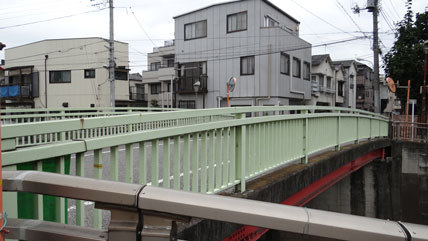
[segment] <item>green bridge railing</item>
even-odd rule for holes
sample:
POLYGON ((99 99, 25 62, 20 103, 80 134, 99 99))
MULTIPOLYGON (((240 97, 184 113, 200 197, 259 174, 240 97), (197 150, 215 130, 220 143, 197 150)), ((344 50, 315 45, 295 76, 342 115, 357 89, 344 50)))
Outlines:
MULTIPOLYGON (((331 148, 340 149, 341 145, 379 137, 388 136, 388 119, 380 115, 352 109, 305 106, 278 106, 274 107, 251 107, 177 111, 157 113, 143 113, 114 116, 49 121, 2 126, 3 170, 35 170, 52 172, 132 183, 138 183, 204 193, 216 193, 234 187, 244 192, 246 180, 256 177, 282 165, 298 160, 306 164, 309 155, 331 148)), ((5 197, 5 210, 13 217, 38 219, 65 223, 69 221, 81 225, 85 224, 101 228, 102 220, 101 210, 93 209, 92 221, 88 223, 84 202, 76 201, 75 220, 68 220, 67 199, 39 195, 7 193, 5 197)))
POLYGON ((67 119, 84 118, 107 116, 111 116, 128 114, 131 112, 155 112, 174 111, 180 109, 162 108, 157 108, 149 107, 151 108, 141 107, 117 107, 113 108, 107 107, 96 107, 92 108, 54 108, 22 109, 4 109, 0 111, 2 116, 1 120, 3 125, 25 123, 48 121, 67 119))

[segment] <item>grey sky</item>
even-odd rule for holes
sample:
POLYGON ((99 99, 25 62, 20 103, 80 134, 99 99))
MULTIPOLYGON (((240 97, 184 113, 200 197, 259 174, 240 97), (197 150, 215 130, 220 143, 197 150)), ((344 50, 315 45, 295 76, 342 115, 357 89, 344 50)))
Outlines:
MULTIPOLYGON (((0 0, 0 41, 12 47, 45 39, 88 37, 100 37, 109 38, 109 26, 108 11, 102 3, 107 0, 0 0), (22 25, 33 22, 40 22, 32 24, 22 25), (91 5, 101 3, 96 6, 91 5)), ((164 41, 174 38, 174 23, 173 16, 215 3, 225 2, 222 0, 115 0, 115 39, 129 43, 131 72, 139 72, 147 68, 146 54, 152 51, 153 46, 162 46, 164 41)), ((365 32, 372 32, 372 14, 362 10, 360 14, 352 14, 351 7, 356 4, 363 8, 366 4, 366 0, 272 0, 270 1, 301 22, 300 29, 300 37, 314 45, 352 38, 356 36, 363 36, 359 29, 365 32), (358 26, 353 23, 350 16, 358 26)), ((381 49, 385 52, 392 46, 394 35, 387 22, 391 25, 402 19, 406 11, 405 0, 381 0, 382 12, 379 18, 381 49)), ((313 54, 320 54, 329 53, 334 60, 357 58, 362 58, 372 61, 373 55, 370 47, 371 41, 366 39, 332 45, 313 48, 313 54)), ((413 12, 423 12, 427 6, 426 0, 413 0, 413 12)), ((0 58, 4 59, 4 52, 0 52, 0 58)))

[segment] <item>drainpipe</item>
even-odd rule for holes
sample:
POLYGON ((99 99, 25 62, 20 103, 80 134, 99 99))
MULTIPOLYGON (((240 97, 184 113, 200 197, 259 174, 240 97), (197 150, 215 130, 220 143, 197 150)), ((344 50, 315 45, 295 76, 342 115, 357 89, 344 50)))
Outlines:
POLYGON ((48 108, 48 98, 47 93, 48 95, 47 84, 47 60, 49 56, 47 55, 45 55, 45 107, 48 108))

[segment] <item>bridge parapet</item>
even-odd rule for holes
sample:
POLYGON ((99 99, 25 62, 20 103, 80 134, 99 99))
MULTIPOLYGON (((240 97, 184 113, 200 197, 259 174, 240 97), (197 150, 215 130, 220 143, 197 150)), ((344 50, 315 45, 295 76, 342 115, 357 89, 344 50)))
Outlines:
MULTIPOLYGON (((5 126, 1 133, 6 140, 29 135, 57 135, 59 142, 25 147, 14 147, 3 153, 3 166, 9 170, 32 170, 47 171, 70 174, 70 163, 73 163, 73 175, 133 183, 137 183, 202 193, 216 193, 234 187, 244 192, 247 180, 257 177, 280 166, 299 159, 306 163, 308 155, 331 148, 337 148, 346 143, 368 139, 388 136, 388 119, 369 112, 339 108, 301 106, 297 107, 251 107, 170 112, 166 113, 133 114, 124 116, 89 118, 78 120, 65 120, 5 126), (73 133, 80 132, 93 133, 91 137, 73 137, 73 133), (126 130, 122 132, 111 132, 111 127, 126 130), (140 128, 151 124, 154 128, 140 128), (158 126, 152 123, 166 123, 158 126)), ((31 210, 25 215, 38 219, 45 219, 43 210, 52 209, 59 210, 51 221, 66 222, 65 199, 54 202, 56 206, 50 207, 39 194, 33 197, 30 206, 36 207, 37 212, 31 210)), ((83 224, 85 219, 83 202, 77 202, 76 207, 81 214, 77 218, 76 223, 83 224)), ((101 212, 94 210, 94 226, 101 227, 101 212)), ((19 210, 18 198, 9 196, 9 200, 11 209, 19 210)))

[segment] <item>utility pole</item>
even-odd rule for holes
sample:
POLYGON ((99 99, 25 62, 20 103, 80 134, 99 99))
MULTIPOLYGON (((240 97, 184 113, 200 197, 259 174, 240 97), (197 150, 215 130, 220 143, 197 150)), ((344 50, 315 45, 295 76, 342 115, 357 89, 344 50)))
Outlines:
POLYGON ((379 113, 381 112, 380 107, 380 101, 379 70, 379 56, 378 25, 378 13, 379 9, 378 4, 378 0, 374 0, 373 17, 373 33, 374 37, 373 40, 374 62, 374 79, 373 83, 374 89, 374 103, 375 113, 379 113))
MULTIPOLYGON (((367 8, 368 12, 373 12, 373 45, 374 59, 373 63, 374 73, 373 87, 374 97, 374 107, 375 113, 379 113, 381 112, 380 107, 380 102, 379 69, 379 52, 380 54, 379 47, 378 26, 379 0, 367 0, 367 5, 366 10, 367 8)), ((354 12, 355 13, 359 13, 361 9, 360 9, 358 5, 356 5, 352 8, 354 12)))
POLYGON ((113 10, 113 0, 109 0, 110 21, 110 29, 109 50, 109 54, 110 52, 109 61, 109 71, 110 91, 110 107, 115 107, 115 71, 114 50, 114 31, 113 10))

